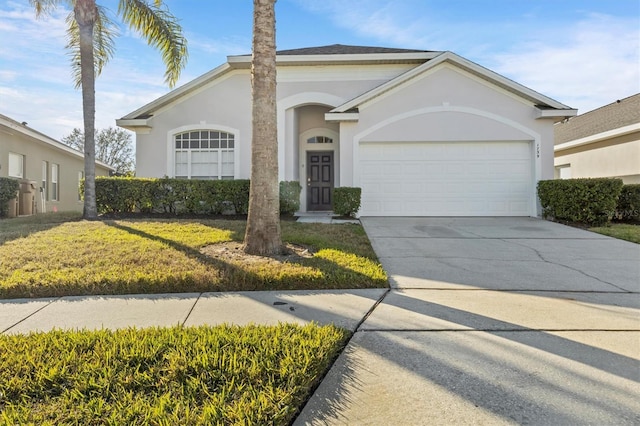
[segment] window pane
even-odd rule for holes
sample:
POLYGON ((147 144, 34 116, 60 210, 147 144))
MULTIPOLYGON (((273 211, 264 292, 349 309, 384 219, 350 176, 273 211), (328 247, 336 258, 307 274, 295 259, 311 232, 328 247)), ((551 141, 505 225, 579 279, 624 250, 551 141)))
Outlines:
POLYGON ((9 153, 9 161, 8 176, 13 177, 20 178, 24 177, 23 169, 24 165, 24 156, 20 154, 9 153))
POLYGON ((232 139, 231 138, 228 142, 228 148, 229 148, 233 149, 234 147, 234 140, 232 139))
POLYGON ((209 137, 209 132, 207 131, 201 131, 201 139, 208 139, 209 137))
POLYGON ((51 197, 53 201, 55 201, 59 200, 59 187, 58 183, 59 171, 59 165, 55 164, 51 164, 51 174, 52 190, 51 197))
POLYGON ((219 139, 220 137, 220 132, 211 132, 211 134, 210 138, 213 139, 219 139))
POLYGON ((195 140, 199 139, 199 137, 200 133, 198 132, 191 132, 190 135, 190 139, 197 139, 195 140))

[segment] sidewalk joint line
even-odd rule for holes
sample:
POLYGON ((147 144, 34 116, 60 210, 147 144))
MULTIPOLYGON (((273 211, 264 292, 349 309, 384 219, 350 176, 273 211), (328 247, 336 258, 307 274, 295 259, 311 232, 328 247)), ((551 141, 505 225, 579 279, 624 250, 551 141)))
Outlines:
POLYGON ((640 328, 636 329, 541 329, 525 328, 503 329, 478 329, 475 328, 471 329, 363 329, 358 331, 363 332, 391 332, 395 333, 402 332, 460 332, 483 332, 487 333, 504 332, 630 332, 635 333, 640 332, 640 328))
POLYGON ((13 324, 8 327, 0 332, 1 335, 18 325, 44 309, 55 302, 60 300, 64 297, 62 296, 55 298, 45 305, 13 324))
POLYGON ((203 294, 203 292, 199 292, 198 296, 190 309, 181 325, 183 327, 193 311, 199 300, 203 294))

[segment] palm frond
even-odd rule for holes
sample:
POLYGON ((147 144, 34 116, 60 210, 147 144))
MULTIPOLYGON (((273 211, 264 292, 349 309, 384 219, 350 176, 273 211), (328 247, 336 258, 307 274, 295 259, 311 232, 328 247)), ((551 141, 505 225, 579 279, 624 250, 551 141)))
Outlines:
MULTIPOLYGON (((98 18, 95 23, 94 28, 94 38, 93 42, 94 58, 94 68, 96 76, 100 75, 105 64, 113 57, 115 50, 115 44, 114 40, 117 35, 117 26, 109 16, 106 9, 102 6, 98 6, 98 18)), ((67 47, 71 59, 74 82, 76 89, 81 86, 80 48, 79 37, 79 28, 73 12, 66 17, 67 27, 67 47)))
POLYGON ((29 0, 30 5, 33 7, 36 13, 36 17, 41 17, 46 15, 50 15, 56 9, 59 4, 64 2, 64 0, 29 0))
POLYGON ((156 0, 151 4, 144 0, 119 0, 118 12, 125 23, 132 29, 136 31, 146 39, 147 43, 160 51, 166 67, 165 76, 165 81, 171 88, 175 85, 183 68, 186 64, 188 54, 187 49, 187 41, 178 22, 177 18, 168 11, 161 0, 156 0))

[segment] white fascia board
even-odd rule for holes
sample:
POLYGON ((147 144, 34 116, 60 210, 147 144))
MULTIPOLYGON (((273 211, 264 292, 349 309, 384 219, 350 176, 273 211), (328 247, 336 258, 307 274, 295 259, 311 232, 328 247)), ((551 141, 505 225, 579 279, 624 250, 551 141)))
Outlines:
POLYGON ((131 120, 144 115, 148 115, 179 98, 197 89, 231 70, 233 67, 227 63, 225 63, 178 88, 173 90, 138 109, 124 116, 121 120, 131 120))
POLYGON ((593 135, 560 144, 554 146, 554 152, 560 151, 602 141, 608 139, 621 136, 640 131, 640 123, 636 123, 634 124, 603 132, 593 135))
POLYGON ((561 118, 563 119, 576 116, 578 112, 577 109, 546 109, 536 108, 536 119, 551 118, 561 118))
MULTIPOLYGON (((12 132, 18 133, 35 140, 50 147, 82 159, 84 159, 84 155, 82 152, 72 148, 46 135, 10 119, 0 115, 0 126, 5 126, 12 132)), ((109 170, 115 170, 110 166, 97 160, 96 159, 95 163, 109 170)))
POLYGON ((573 109, 494 72, 477 64, 459 56, 452 52, 447 51, 439 54, 434 58, 423 64, 414 68, 409 71, 342 105, 332 110, 331 112, 344 112, 356 107, 380 95, 426 71, 446 62, 465 70, 513 93, 535 104, 545 104, 555 109, 566 110, 573 110, 573 109))
MULTIPOLYGON (((345 63, 379 62, 398 61, 414 61, 418 60, 423 61, 429 60, 441 54, 441 52, 409 52, 405 53, 383 53, 361 54, 336 54, 314 55, 280 55, 276 56, 276 60, 277 64, 285 65, 300 64, 332 63, 336 64, 345 63)), ((252 59, 252 55, 241 55, 239 56, 227 56, 228 64, 250 64, 252 59)))
POLYGON ((149 123, 149 119, 116 119, 116 125, 125 129, 139 133, 148 133, 152 127, 149 123))
POLYGON ((325 121, 332 122, 359 121, 359 113, 333 113, 325 113, 325 121))

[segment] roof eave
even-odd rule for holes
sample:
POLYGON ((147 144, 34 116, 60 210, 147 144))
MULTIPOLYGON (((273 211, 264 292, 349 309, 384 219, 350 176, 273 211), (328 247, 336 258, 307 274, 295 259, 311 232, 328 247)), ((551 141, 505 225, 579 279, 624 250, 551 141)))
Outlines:
POLYGON ((555 120, 555 121, 559 121, 573 117, 577 116, 578 110, 576 109, 557 109, 553 108, 553 109, 536 106, 535 113, 535 119, 546 119, 551 118, 555 120))
POLYGON ((577 147, 602 141, 604 140, 622 136, 640 131, 640 123, 634 124, 611 130, 574 140, 561 143, 554 146, 554 152, 561 151, 577 147))
MULTIPOLYGON (((330 64, 339 64, 343 65, 350 64, 377 63, 385 63, 422 62, 432 59, 442 52, 408 52, 406 53, 378 53, 356 54, 327 54, 305 55, 276 55, 276 63, 283 66, 290 65, 307 65, 330 64)), ((252 59, 252 55, 240 55, 236 56, 227 56, 228 63, 238 65, 242 64, 246 65, 250 65, 252 59)))
MULTIPOLYGON (((10 130, 21 134, 35 140, 40 143, 48 146, 54 149, 70 154, 84 160, 84 154, 80 151, 74 149, 38 131, 17 122, 5 116, 0 115, 0 126, 6 127, 10 130)), ((96 164, 109 170, 115 170, 114 168, 100 161, 96 160, 96 164)))

